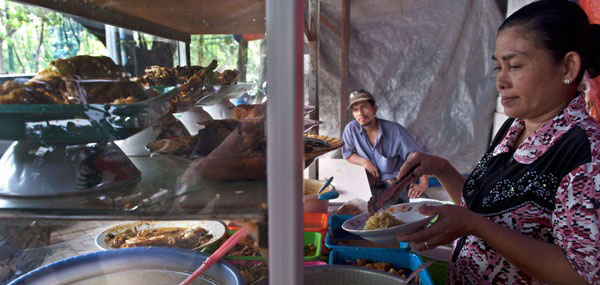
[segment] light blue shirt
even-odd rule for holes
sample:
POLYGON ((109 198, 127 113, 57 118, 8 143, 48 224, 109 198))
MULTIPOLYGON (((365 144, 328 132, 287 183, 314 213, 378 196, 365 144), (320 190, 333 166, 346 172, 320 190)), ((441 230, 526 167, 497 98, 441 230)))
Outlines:
POLYGON ((343 138, 344 144, 342 148, 342 154, 344 159, 346 159, 355 153, 364 158, 368 159, 376 165, 380 173, 380 179, 385 180, 396 177, 402 164, 405 162, 409 154, 413 152, 422 151, 422 149, 411 136, 406 129, 399 124, 391 121, 377 118, 379 126, 379 131, 378 136, 374 145, 370 143, 368 136, 360 124, 356 121, 349 122, 343 131, 343 138))

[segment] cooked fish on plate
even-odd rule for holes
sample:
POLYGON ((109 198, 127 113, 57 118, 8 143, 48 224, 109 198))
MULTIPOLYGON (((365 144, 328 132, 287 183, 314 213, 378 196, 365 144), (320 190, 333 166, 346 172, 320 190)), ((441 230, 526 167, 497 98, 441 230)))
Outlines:
POLYGON ((158 246, 159 247, 172 247, 192 249, 202 249, 214 243, 223 237, 225 233, 225 227, 221 222, 215 221, 141 221, 131 223, 121 224, 107 229, 100 233, 96 238, 96 242, 97 246, 105 250, 110 249, 136 247, 158 246))

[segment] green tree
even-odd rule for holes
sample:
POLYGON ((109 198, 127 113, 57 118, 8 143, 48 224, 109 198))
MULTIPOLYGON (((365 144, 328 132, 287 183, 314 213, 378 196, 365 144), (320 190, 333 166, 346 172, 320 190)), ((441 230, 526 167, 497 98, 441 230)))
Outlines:
MULTIPOLYGON (((232 35, 193 35, 191 39, 190 49, 192 65, 200 65, 205 66, 215 58, 219 63, 218 70, 231 69, 237 69, 238 51, 239 46, 238 42, 234 40, 232 35)), ((258 84, 260 84, 261 56, 261 43, 265 40, 255 40, 248 42, 248 47, 246 73, 246 81, 258 84)))
POLYGON ((2 0, 0 0, 0 25, 4 27, 4 29, 0 29, 0 74, 4 74, 4 55, 3 57, 4 52, 3 48, 6 40, 10 38, 17 30, 27 22, 29 13, 25 6, 16 4, 2 0))
POLYGON ((45 9, 4 0, 0 0, 0 24, 5 28, 0 30, 0 74, 7 73, 34 73, 47 67, 51 61, 57 58, 66 58, 80 54, 97 55, 106 55, 106 48, 102 42, 79 23, 68 16, 45 9), (8 64, 5 64, 5 59, 8 59, 8 64))

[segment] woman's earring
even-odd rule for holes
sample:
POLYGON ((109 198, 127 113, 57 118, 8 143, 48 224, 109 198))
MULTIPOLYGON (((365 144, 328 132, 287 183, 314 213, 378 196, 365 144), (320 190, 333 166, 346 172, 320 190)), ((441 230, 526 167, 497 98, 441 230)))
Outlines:
POLYGON ((565 79, 563 80, 564 84, 570 84, 571 82, 571 80, 567 79, 565 79))

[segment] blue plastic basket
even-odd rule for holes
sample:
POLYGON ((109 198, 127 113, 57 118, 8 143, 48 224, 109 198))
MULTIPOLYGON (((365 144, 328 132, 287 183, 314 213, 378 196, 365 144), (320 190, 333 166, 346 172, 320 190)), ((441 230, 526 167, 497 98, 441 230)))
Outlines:
POLYGON ((441 187, 441 183, 434 177, 429 177, 428 180, 428 187, 441 187))
POLYGON ((342 240, 349 241, 363 241, 366 243, 372 244, 372 243, 365 240, 359 236, 348 232, 342 229, 342 224, 347 220, 353 217, 349 215, 332 215, 329 219, 328 223, 329 227, 326 235, 325 242, 325 246, 330 249, 347 250, 364 249, 368 249, 372 251, 409 251, 410 247, 409 243, 403 242, 399 243, 398 247, 376 247, 376 243, 371 247, 339 245, 338 241, 342 240))
MULTIPOLYGON (((344 265, 348 265, 348 261, 350 260, 354 262, 358 259, 367 259, 373 262, 384 262, 392 264, 393 267, 400 268, 406 268, 414 271, 417 268, 423 263, 423 261, 420 256, 411 252, 401 251, 381 251, 369 249, 358 249, 354 250, 333 250, 330 254, 329 264, 344 265)), ((419 273, 419 284, 426 285, 432 285, 434 284, 427 268, 419 273)))

